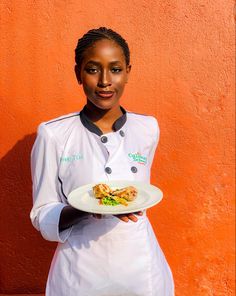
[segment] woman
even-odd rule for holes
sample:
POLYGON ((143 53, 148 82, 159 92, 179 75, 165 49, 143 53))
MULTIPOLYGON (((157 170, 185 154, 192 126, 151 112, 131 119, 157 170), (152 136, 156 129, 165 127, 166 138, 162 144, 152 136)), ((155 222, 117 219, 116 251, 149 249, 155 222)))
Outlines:
POLYGON ((88 31, 79 41, 76 50, 76 63, 75 70, 78 81, 82 86, 87 99, 87 103, 81 112, 71 114, 43 123, 39 126, 37 138, 32 151, 32 163, 33 195, 34 203, 31 213, 31 220, 34 226, 46 240, 57 241, 58 245, 51 266, 47 283, 46 296, 116 296, 120 295, 161 296, 174 296, 173 280, 170 269, 158 244, 145 211, 141 212, 115 216, 109 215, 94 215, 74 209, 67 202, 67 196, 75 188, 90 183, 98 183, 102 180, 114 180, 123 179, 150 182, 150 170, 159 136, 159 130, 155 118, 128 112, 120 106, 119 102, 129 77, 131 68, 128 44, 119 34, 110 29, 102 27, 88 31), (142 155, 143 163, 137 155, 142 155))

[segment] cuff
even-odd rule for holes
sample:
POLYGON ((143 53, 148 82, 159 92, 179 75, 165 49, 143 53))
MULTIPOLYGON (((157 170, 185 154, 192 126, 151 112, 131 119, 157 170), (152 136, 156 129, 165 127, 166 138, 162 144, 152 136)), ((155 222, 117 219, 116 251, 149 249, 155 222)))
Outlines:
POLYGON ((57 203, 55 204, 51 204, 45 207, 40 211, 39 222, 39 228, 42 235, 46 240, 58 242, 63 243, 66 241, 70 234, 73 226, 67 229, 60 232, 59 231, 59 223, 60 215, 62 210, 66 205, 67 204, 57 203))

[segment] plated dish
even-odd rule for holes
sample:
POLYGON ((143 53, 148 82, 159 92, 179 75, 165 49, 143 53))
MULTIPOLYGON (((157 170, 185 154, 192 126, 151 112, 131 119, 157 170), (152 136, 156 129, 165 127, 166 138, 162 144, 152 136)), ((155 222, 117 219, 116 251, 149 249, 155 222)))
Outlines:
POLYGON ((69 194, 68 199, 69 204, 75 208, 83 211, 92 213, 101 214, 123 214, 135 212, 144 210, 153 206, 157 204, 162 200, 163 194, 160 189, 153 185, 142 182, 134 181, 129 181, 117 180, 115 181, 105 181, 98 183, 88 184, 80 187, 74 190, 69 194), (114 192, 128 187, 133 188, 137 191, 137 195, 135 197, 132 201, 127 201, 127 205, 122 204, 112 205, 105 205, 100 203, 96 197, 94 191, 94 187, 101 184, 104 184, 108 186, 107 191, 109 191, 108 187, 114 192))
POLYGON ((104 183, 100 183, 92 187, 93 191, 94 197, 99 200, 99 204, 101 205, 105 205, 116 206, 122 204, 120 205, 128 206, 129 204, 130 203, 136 199, 138 193, 137 189, 133 186, 130 186, 122 188, 117 188, 113 189, 108 185, 104 183))

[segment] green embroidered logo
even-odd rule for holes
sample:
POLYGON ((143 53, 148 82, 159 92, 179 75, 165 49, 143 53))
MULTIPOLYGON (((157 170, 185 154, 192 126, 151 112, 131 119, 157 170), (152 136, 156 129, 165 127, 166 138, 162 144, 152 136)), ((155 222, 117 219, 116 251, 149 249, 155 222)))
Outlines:
POLYGON ((138 152, 136 153, 130 153, 128 154, 129 158, 130 158, 134 161, 139 163, 140 164, 146 165, 147 161, 147 157, 142 155, 138 152))
POLYGON ((80 154, 76 154, 71 156, 66 156, 60 157, 60 162, 68 162, 66 163, 79 160, 83 159, 83 156, 80 154))

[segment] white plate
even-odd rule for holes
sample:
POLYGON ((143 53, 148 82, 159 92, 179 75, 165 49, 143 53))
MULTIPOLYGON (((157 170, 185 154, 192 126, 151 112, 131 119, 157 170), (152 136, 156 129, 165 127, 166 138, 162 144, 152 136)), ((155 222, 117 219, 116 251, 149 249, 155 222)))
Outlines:
POLYGON ((101 214, 122 214, 140 211, 151 207, 157 204, 162 200, 163 194, 161 190, 155 186, 146 183, 134 181, 129 181, 118 180, 114 181, 108 181, 98 182, 106 184, 112 188, 110 189, 120 189, 124 187, 130 186, 134 186, 138 190, 138 194, 136 199, 128 204, 128 206, 120 205, 113 206, 101 205, 99 204, 99 200, 95 198, 92 189, 97 183, 84 185, 72 191, 68 196, 68 201, 70 205, 77 209, 87 212, 101 214))

